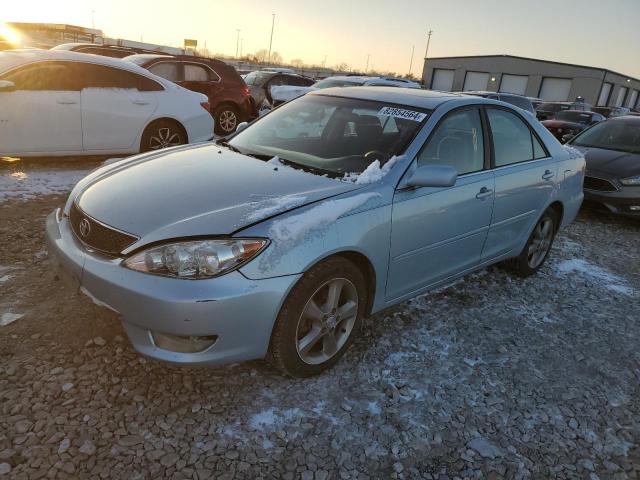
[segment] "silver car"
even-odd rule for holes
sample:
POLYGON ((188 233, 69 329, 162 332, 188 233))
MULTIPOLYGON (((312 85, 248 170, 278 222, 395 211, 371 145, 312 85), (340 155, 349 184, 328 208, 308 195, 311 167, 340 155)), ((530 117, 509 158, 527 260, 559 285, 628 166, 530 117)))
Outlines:
POLYGON ((564 147, 539 123, 508 104, 479 97, 387 87, 358 87, 317 91, 283 105, 226 140, 132 157, 98 169, 76 185, 64 208, 47 217, 49 252, 74 287, 120 314, 131 342, 138 351, 153 358, 184 364, 214 364, 266 357, 285 374, 301 377, 316 374, 335 363, 356 337, 364 317, 494 263, 508 260, 514 272, 524 276, 535 273, 545 261, 557 230, 573 220, 581 204, 585 162, 580 153, 564 147))

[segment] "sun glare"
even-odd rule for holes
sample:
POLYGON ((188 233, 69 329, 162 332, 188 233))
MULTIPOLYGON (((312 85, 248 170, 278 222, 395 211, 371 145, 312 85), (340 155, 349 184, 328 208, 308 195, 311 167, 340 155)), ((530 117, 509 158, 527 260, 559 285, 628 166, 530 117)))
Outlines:
POLYGON ((9 43, 16 46, 20 45, 21 37, 19 33, 14 29, 10 27, 5 23, 0 23, 0 41, 4 40, 9 43))

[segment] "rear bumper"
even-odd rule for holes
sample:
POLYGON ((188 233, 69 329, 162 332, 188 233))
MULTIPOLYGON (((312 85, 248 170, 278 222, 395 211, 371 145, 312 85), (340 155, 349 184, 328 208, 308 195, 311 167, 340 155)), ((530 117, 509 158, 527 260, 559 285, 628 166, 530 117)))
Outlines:
POLYGON ((604 192, 585 189, 584 192, 586 205, 591 204, 595 204, 606 209, 608 211, 615 214, 640 218, 640 187, 624 187, 617 191, 611 192, 604 192))
POLYGON ((108 307, 121 315, 124 327, 135 349, 144 355, 169 362, 184 364, 218 364, 262 358, 266 355, 273 325, 286 295, 300 276, 294 275, 262 280, 250 280, 237 271, 216 278, 204 280, 182 280, 145 274, 122 267, 120 258, 110 258, 88 252, 76 239, 70 229, 68 220, 55 211, 47 217, 46 234, 50 256, 60 273, 74 289, 84 291, 96 304, 108 307), (159 347, 154 339, 154 333, 188 337, 218 337, 213 345, 198 353, 183 353, 159 347))

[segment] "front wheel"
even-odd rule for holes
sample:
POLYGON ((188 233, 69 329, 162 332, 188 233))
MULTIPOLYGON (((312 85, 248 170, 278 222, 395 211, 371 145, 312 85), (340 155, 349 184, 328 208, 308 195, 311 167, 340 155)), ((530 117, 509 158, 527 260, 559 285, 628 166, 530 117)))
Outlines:
POLYGON ((520 255, 514 259, 514 264, 516 272, 519 276, 526 277, 531 275, 538 271, 544 263, 550 251, 556 232, 556 214, 554 210, 549 207, 543 214, 536 225, 520 255))
POLYGON ((145 130, 142 136, 140 151, 145 152, 181 145, 187 143, 186 132, 176 123, 169 120, 159 120, 150 124, 145 130))
POLYGON ((276 321, 269 348, 268 360, 285 374, 294 377, 308 377, 319 373, 335 364, 346 351, 359 331, 364 316, 367 299, 366 283, 362 273, 352 262, 339 257, 335 257, 318 264, 307 272, 289 294, 276 321))

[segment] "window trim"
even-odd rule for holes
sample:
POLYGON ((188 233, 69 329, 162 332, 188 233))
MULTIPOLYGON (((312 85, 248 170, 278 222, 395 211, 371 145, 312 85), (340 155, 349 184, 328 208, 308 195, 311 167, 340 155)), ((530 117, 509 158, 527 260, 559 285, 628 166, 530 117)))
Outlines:
MULTIPOLYGON (((483 104, 469 104, 451 109, 440 118, 429 134, 429 135, 419 149, 413 160, 409 165, 409 169, 412 162, 416 162, 416 167, 419 167, 418 162, 418 158, 423 151, 433 139, 435 133, 447 119, 449 116, 468 110, 477 110, 480 118, 481 126, 483 132, 482 136, 483 140, 484 160, 482 169, 462 174, 458 174, 458 178, 485 172, 491 169, 490 162, 490 156, 488 131, 486 127, 488 126, 485 122, 482 108, 483 104)), ((403 175, 406 175, 406 170, 403 175)))
POLYGON ((529 162, 533 162, 542 160, 546 160, 552 157, 546 145, 532 127, 524 116, 515 110, 501 105, 483 105, 483 110, 486 117, 487 126, 490 138, 491 156, 491 170, 497 170, 514 166, 529 162), (493 109, 506 111, 515 115, 522 121, 529 130, 532 137, 531 141, 532 153, 533 155, 535 151, 533 143, 533 138, 535 137, 545 152, 546 156, 538 158, 534 158, 517 162, 510 163, 506 165, 496 166, 495 161, 495 149, 488 111, 488 110, 493 109))

